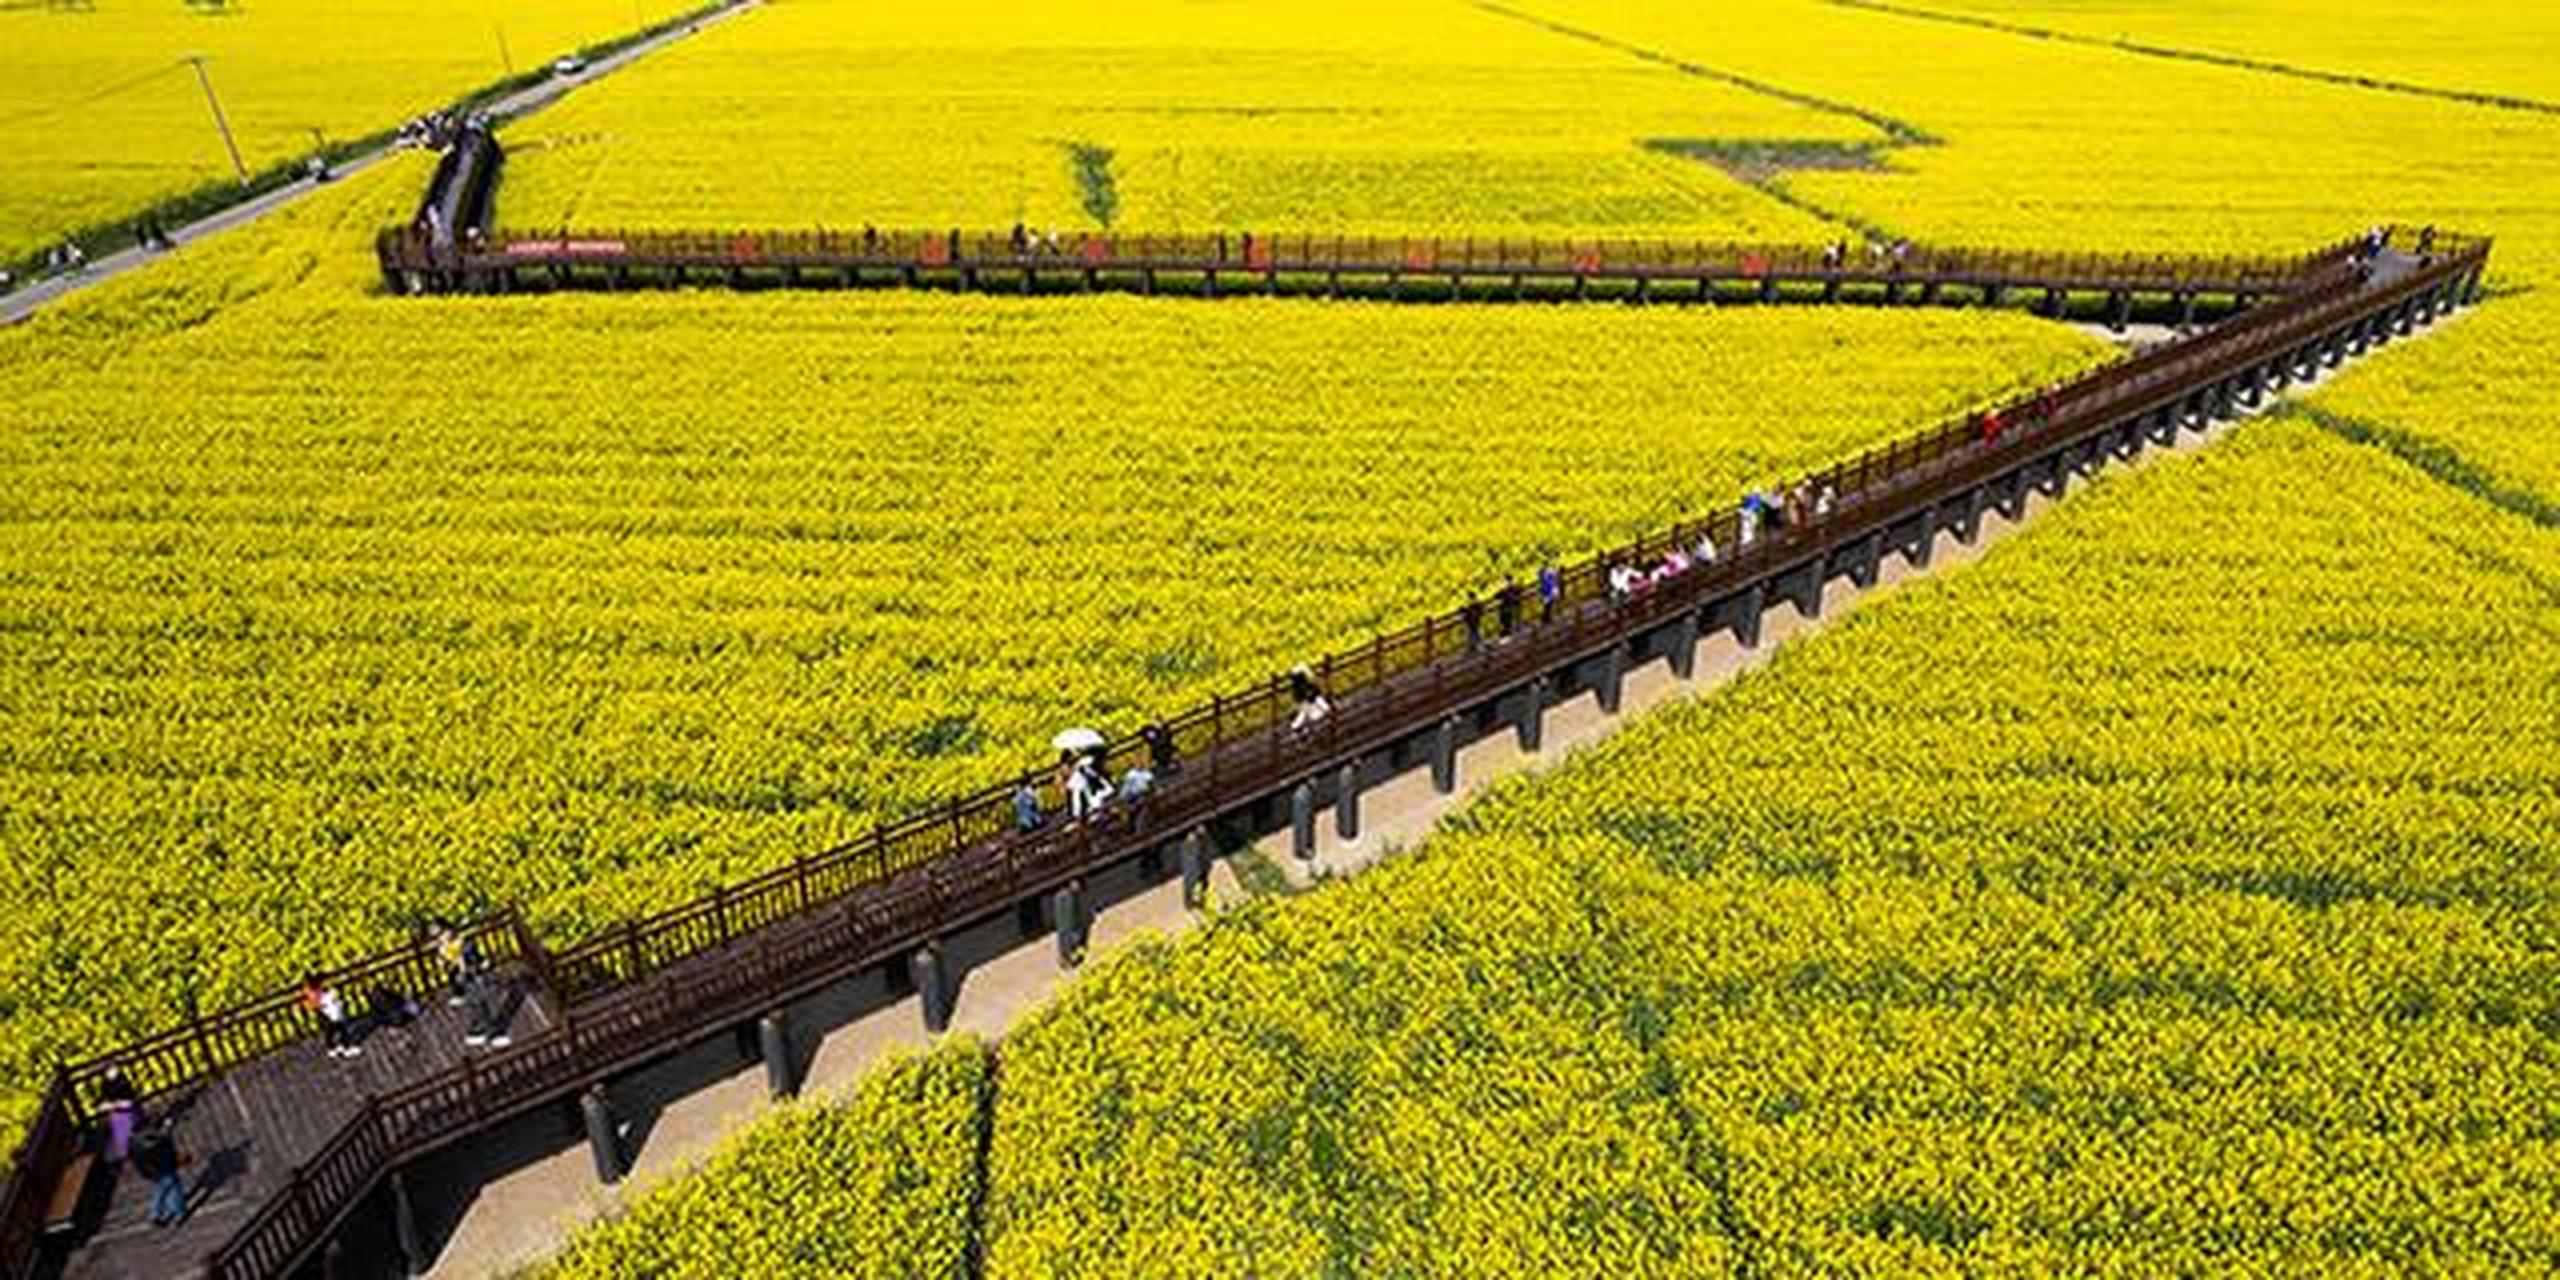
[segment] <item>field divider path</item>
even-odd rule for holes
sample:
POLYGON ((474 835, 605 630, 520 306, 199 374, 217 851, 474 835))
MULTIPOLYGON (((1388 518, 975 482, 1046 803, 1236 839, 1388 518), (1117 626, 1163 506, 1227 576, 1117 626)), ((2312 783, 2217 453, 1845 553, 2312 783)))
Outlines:
MULTIPOLYGON (((1903 438, 1805 478, 1766 506, 1715 512, 1473 602, 1098 746, 1115 777, 1151 767, 1159 779, 1141 806, 1091 821, 1019 820, 1019 798, 1060 816, 1063 780, 1037 769, 832 849, 555 950, 511 915, 479 926, 518 994, 516 1043, 481 1054, 402 1053, 394 1030, 352 1086, 288 993, 207 1017, 64 1069, 0 1192, 0 1276, 67 1249, 64 1277, 203 1274, 229 1280, 290 1274, 322 1253, 366 1203, 386 1197, 399 1251, 421 1266, 427 1257, 400 1171, 520 1119, 574 1104, 585 1114, 596 1171, 612 1183, 629 1167, 607 1086, 730 1033, 769 1046, 788 1042, 783 1012, 868 973, 912 987, 929 1033, 951 1026, 969 960, 956 939, 991 920, 1050 921, 1063 964, 1078 959, 1092 938, 1096 886, 1117 868, 1178 869, 1183 904, 1201 899, 1215 855, 1279 827, 1298 861, 1316 862, 1321 821, 1355 838, 1364 789, 1422 759, 1442 795, 1456 790, 1461 745, 1509 733, 1525 754, 1543 750, 1553 709, 1582 691, 1602 713, 1621 711, 1631 668, 1663 656, 1686 678, 1708 636, 1757 650, 1765 616, 1785 602, 1814 619, 1835 579, 1876 586, 1890 550, 1924 564, 1942 533, 1972 542, 1991 512, 2020 520, 2037 492, 2058 500, 2078 478, 2239 413, 2476 300, 2489 241, 2398 230, 2378 248, 2347 243, 2299 258, 2294 279, 2233 319, 2066 381, 1903 438), (226 1176, 183 1227, 159 1232, 49 1231, 105 1071, 123 1069, 156 1107, 194 1100, 226 1176)), ((360 962, 339 981, 435 994, 433 958, 413 947, 360 962)), ((111 1190, 106 1223, 139 1218, 142 1188, 127 1179, 111 1190)), ((786 1088, 795 1064, 766 1047, 771 1077, 786 1088)))

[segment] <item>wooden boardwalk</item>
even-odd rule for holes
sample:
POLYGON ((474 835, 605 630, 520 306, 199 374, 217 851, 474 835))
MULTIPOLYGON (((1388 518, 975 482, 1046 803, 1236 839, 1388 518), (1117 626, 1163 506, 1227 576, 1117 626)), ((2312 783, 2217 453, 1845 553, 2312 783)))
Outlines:
MULTIPOLYGON (((150 1113, 169 1119, 181 1150, 187 1154, 188 1216, 175 1228, 153 1227, 147 1220, 148 1185, 127 1169, 96 1175, 114 1180, 102 1219, 62 1269, 63 1280, 128 1280, 133 1277, 179 1277, 197 1274, 209 1257, 290 1184, 292 1171, 320 1152, 358 1114, 365 1098, 452 1071, 484 1050, 465 1048, 465 1013, 429 992, 419 1019, 405 1027, 380 1027, 366 1033, 358 1059, 334 1058, 314 1039, 298 1043, 152 1102, 150 1113)), ((528 1038, 554 1025, 537 1001, 514 1000, 509 1035, 528 1038)))
MULTIPOLYGON (((1793 519, 1748 531, 1735 510, 1718 511, 1560 570, 1552 610, 1521 584, 1310 665, 1332 708, 1312 724, 1292 725, 1297 701, 1280 678, 1223 696, 1103 748, 1115 775, 1168 748, 1176 760, 1138 824, 1013 824, 1014 788, 1031 787, 1053 814, 1063 803, 1045 769, 962 798, 859 840, 554 951, 510 916, 473 925, 486 949, 527 983, 512 1048, 466 1053, 452 1012, 439 1004, 414 1028, 378 1032, 355 1062, 326 1058, 288 992, 211 1016, 64 1071, 0 1196, 0 1276, 12 1280, 34 1261, 32 1226, 58 1172, 83 1140, 77 1125, 105 1065, 121 1066, 178 1119, 182 1144, 196 1154, 194 1217, 176 1231, 141 1224, 143 1189, 126 1178, 100 1224, 61 1267, 65 1276, 275 1276, 301 1268, 398 1167, 536 1109, 597 1097, 597 1086, 705 1039, 757 1023, 790 1002, 866 968, 887 964, 918 987, 930 1026, 949 1015, 952 978, 936 939, 1026 903, 1044 903, 1064 934, 1084 927, 1083 878, 1131 857, 1171 857, 1188 887, 1202 871, 1215 823, 1278 818, 1306 848, 1326 808, 1354 813, 1364 761, 1428 754, 1437 777, 1462 736, 1511 728, 1533 749, 1548 706, 1565 687, 1591 688, 1610 709, 1631 656, 1694 654, 1700 633, 1723 628, 1756 646, 1762 612, 1784 600, 1817 612, 1823 584, 1837 575, 1871 583, 1887 547, 1924 547, 1942 530, 1970 539, 1985 509, 2022 507, 2031 487, 2058 496, 2078 477, 2407 333, 2476 295, 2488 242, 2430 238, 2431 252, 2387 252, 2369 263, 2317 254, 2282 296, 2220 326, 1844 460, 1790 488, 1793 519), (1629 594, 1609 588, 1612 569, 1653 566, 1704 541, 1722 552, 1629 594)), ((415 946, 364 960, 335 977, 351 994, 382 984, 414 994, 435 986, 433 958, 415 946)))

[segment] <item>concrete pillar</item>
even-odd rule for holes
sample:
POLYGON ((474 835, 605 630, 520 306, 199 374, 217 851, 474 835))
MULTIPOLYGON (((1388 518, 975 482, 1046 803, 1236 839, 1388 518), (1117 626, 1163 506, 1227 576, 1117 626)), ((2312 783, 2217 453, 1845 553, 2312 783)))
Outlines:
POLYGON ((404 1172, 394 1169, 387 1177, 387 1191, 392 1221, 394 1244, 402 1258, 402 1274, 414 1278, 425 1274, 432 1260, 426 1252, 404 1172))
POLYGON ((757 1020, 757 1036, 763 1061, 770 1096, 777 1099, 789 1097, 796 1091, 797 1083, 785 1014, 778 1010, 766 1014, 757 1020))
POLYGON ((1359 763, 1356 759, 1341 766, 1337 771, 1334 819, 1338 838, 1347 841, 1357 839, 1360 827, 1359 807, 1361 794, 1358 783, 1359 763))
POLYGON ((1997 483, 2003 484, 2003 491, 1996 505, 2004 517, 2013 522, 2022 520, 2025 512, 2028 489, 2026 471, 2022 468, 1997 483))
POLYGON ((2117 290, 2112 295, 2110 301, 2111 314, 2110 327, 2114 332, 2123 333, 2129 321, 2131 305, 2131 293, 2126 290, 2117 290))
POLYGON ((1822 612, 1823 585, 1825 580, 1824 559, 1818 554, 1816 559, 1798 573, 1803 582, 1794 593, 1794 600, 1801 616, 1808 620, 1818 619, 1822 612))
POLYGON ((620 1137, 603 1085, 597 1084, 589 1087, 578 1099, 584 1128, 599 1181, 607 1185, 618 1183, 628 1170, 621 1147, 620 1137))
POLYGON ((2418 304, 2413 300, 2404 300, 2395 310, 2398 334, 2404 337, 2414 333, 2418 312, 2418 304))
POLYGON ((1523 691, 1521 714, 1516 727, 1516 737, 1519 748, 1525 752, 1535 752, 1541 749, 1543 740, 1543 723, 1551 686, 1549 677, 1542 675, 1532 680, 1523 691))
POLYGON ((1982 305, 1986 307, 1995 308, 2001 304, 2005 290, 2005 286, 1999 283, 1991 283, 1982 287, 1982 305))
POLYGON ((1186 907, 1199 907, 1206 899, 1208 876, 1208 841, 1205 829, 1194 827, 1181 839, 1178 855, 1182 887, 1182 898, 1186 907))
POLYGON ((341 1240, 333 1236, 326 1243, 321 1251, 320 1272, 324 1280, 347 1280, 346 1250, 341 1240))
POLYGON ((1028 938, 1040 932, 1043 922, 1041 903, 1037 897, 1021 899, 1016 905, 1016 923, 1018 937, 1028 938))
POLYGON ((1457 751, 1458 726, 1455 717, 1444 717, 1432 732, 1431 749, 1431 768, 1434 791, 1442 796, 1455 793, 1458 780, 1457 751))
POLYGON ((1668 656, 1669 666, 1678 680, 1687 681, 1694 676, 1696 652, 1699 636, 1698 614, 1692 610, 1684 613, 1671 630, 1668 639, 1670 650, 1668 656))
POLYGON ((1595 670, 1593 683, 1598 705, 1605 714, 1614 715, 1619 712, 1622 702, 1625 653, 1623 644, 1614 644, 1594 659, 1595 670))
POLYGON ((1316 828, 1314 791, 1311 780, 1298 783, 1290 793, 1292 844, 1293 855, 1301 860, 1313 860, 1316 849, 1316 828))
POLYGON ((1935 542, 1940 523, 1940 510, 1933 503, 1922 510, 1917 537, 1907 547, 1905 553, 1906 562, 1915 569, 1926 569, 1933 560, 1935 542))
POLYGON ((2163 446, 2170 446, 2176 443, 2178 427, 2179 411, 2172 406, 2155 411, 2151 429, 2154 441, 2163 446))
POLYGON ((2180 293, 2174 296, 2179 315, 2178 324, 2180 328, 2191 328, 2194 323, 2197 304, 2196 294, 2190 293, 2180 293))
POLYGON ((1960 498, 1958 513, 1954 531, 1959 541, 1968 546, 1974 544, 1979 535, 1981 515, 1986 503, 1986 495, 1983 486, 1970 487, 1960 498))
POLYGON ((1073 968, 1079 964, 1085 952, 1090 930, 1090 913, 1083 881, 1075 880, 1055 891, 1052 897, 1052 910, 1056 923, 1056 943, 1061 967, 1073 968))
POLYGON ((1744 649, 1757 649, 1760 640, 1762 617, 1765 610, 1765 589, 1762 583, 1754 582, 1737 596, 1734 606, 1733 632, 1737 641, 1744 649))
POLYGON ((910 957, 910 975, 921 1002, 924 1025, 929 1033, 939 1034, 948 1028, 952 1011, 953 993, 947 968, 940 945, 938 941, 928 943, 910 957))
POLYGON ((2050 496, 2058 501, 2066 495, 2072 473, 2072 468, 2067 451, 2053 455, 2047 461, 2049 472, 2047 488, 2050 496))
POLYGON ((2043 305, 2044 314, 2051 318, 2061 318, 2065 312, 2065 295, 2062 290, 2048 288, 2045 293, 2043 305))
POLYGON ((1869 533, 1861 542, 1853 555, 1850 571, 1852 581, 1861 589, 1871 589, 1877 581, 1883 552, 1883 537, 1881 531, 1869 533))

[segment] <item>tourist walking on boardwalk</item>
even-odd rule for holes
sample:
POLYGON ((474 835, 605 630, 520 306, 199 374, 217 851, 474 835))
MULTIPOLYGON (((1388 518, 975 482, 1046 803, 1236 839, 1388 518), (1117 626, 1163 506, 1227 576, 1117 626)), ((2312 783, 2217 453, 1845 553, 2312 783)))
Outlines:
POLYGON ((456 1006, 464 1005, 470 978, 484 966, 476 941, 457 929, 448 921, 439 918, 432 923, 432 942, 435 952, 447 975, 448 1005, 456 1006))
POLYGON ((1098 816, 1107 804, 1111 795, 1111 784, 1096 755, 1087 755, 1075 763, 1069 776, 1068 791, 1072 816, 1079 822, 1089 821, 1098 816))
POLYGON ((1030 781, 1026 780, 1017 787, 1012 798, 1015 828, 1018 833, 1027 833, 1037 830, 1046 820, 1037 790, 1030 781))
POLYGON ((464 997, 467 1019, 464 1041, 466 1046, 503 1049, 512 1045, 508 1030, 508 993, 503 983, 485 966, 472 972, 465 982, 464 997))
POLYGON ((135 1139, 132 1149, 132 1165, 137 1175, 151 1185, 147 1220, 155 1227, 173 1226, 185 1217, 186 1197, 180 1170, 185 1162, 165 1122, 152 1126, 135 1139))
POLYGON ((1329 714, 1330 704, 1325 692, 1308 667, 1302 664, 1288 673, 1288 686, 1295 708, 1289 727, 1293 731, 1307 729, 1320 722, 1329 714))
POLYGON ((1141 730, 1140 736, 1148 751, 1149 766, 1155 774, 1167 777, 1179 772, 1179 756, 1174 736, 1168 727, 1159 722, 1151 724, 1141 730))
POLYGON ((1496 595, 1498 637, 1506 640, 1518 630, 1521 619, 1521 587, 1514 581, 1505 581, 1496 595))
POLYGON ((138 1093, 120 1066, 109 1066, 102 1075, 98 1091, 97 1113, 106 1126, 104 1157, 110 1164, 125 1160, 141 1115, 138 1093))
POLYGON ((1540 620, 1542 624, 1552 621, 1554 610, 1561 597, 1562 583, 1560 570, 1551 564, 1540 569, 1538 576, 1538 588, 1540 600, 1540 620))
POLYGON ((1133 832, 1139 829, 1143 822, 1146 804, 1155 783, 1155 772, 1144 765, 1129 768, 1123 775, 1118 790, 1118 800, 1123 809, 1126 828, 1133 832))
POLYGON ((317 974, 307 974, 303 980, 300 995, 301 1003, 320 1021, 330 1056, 350 1058, 361 1056, 361 1048, 356 1042, 356 1028, 348 1017, 340 993, 317 974))

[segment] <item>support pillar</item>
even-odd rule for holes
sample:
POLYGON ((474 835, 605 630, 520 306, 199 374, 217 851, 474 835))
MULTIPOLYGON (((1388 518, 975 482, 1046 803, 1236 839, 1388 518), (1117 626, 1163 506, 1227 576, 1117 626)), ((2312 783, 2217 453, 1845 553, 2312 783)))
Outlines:
POLYGON ((758 1018, 757 1036, 764 1064, 769 1096, 778 1099, 790 1097, 796 1092, 797 1082, 789 1039, 788 1025, 783 1012, 776 1010, 758 1018))
POLYGON ((2197 296, 2192 293, 2180 293, 2174 296, 2179 315, 2178 328, 2189 329, 2193 327, 2197 306, 2197 296))
POLYGON ((1360 789, 1358 783, 1359 763, 1356 759, 1338 768, 1336 779, 1336 795, 1334 807, 1334 822, 1338 838, 1345 841, 1358 839, 1360 827, 1360 789))
POLYGON ((621 1149, 620 1137, 603 1085, 595 1084, 580 1095, 579 1104, 584 1127, 599 1181, 607 1185, 617 1184, 627 1172, 625 1156, 621 1149))
POLYGON ((1979 535, 1981 517, 1986 501, 1986 494, 1982 486, 1976 486, 1967 490, 1959 500, 1960 504, 1954 531, 1960 543, 1970 546, 1975 543, 1979 535))
POLYGON ((333 1236, 323 1247, 320 1260, 320 1270, 323 1280, 347 1280, 346 1250, 341 1240, 333 1236))
POLYGON ((1017 937, 1028 939, 1040 931, 1043 922, 1040 902, 1036 896, 1023 899, 1015 904, 1017 937))
POLYGON ((1687 681, 1694 677, 1696 652, 1699 636, 1698 614, 1692 610, 1684 613, 1671 630, 1669 641, 1671 648, 1668 657, 1669 665, 1677 679, 1687 681))
POLYGON ((1290 795, 1292 846, 1292 854, 1301 861, 1313 860, 1316 850, 1316 827, 1314 790, 1311 781, 1302 781, 1293 788, 1290 795))
POLYGON ((1091 925, 1089 905, 1083 881, 1079 879, 1070 882, 1052 894, 1052 911, 1057 924, 1055 935, 1059 961, 1062 967, 1073 968, 1080 964, 1086 950, 1091 925))
POLYGON ((1995 308, 2001 305, 2006 287, 1998 282, 1982 286, 1982 305, 1989 308, 1995 308))
POLYGON ((2124 332, 2129 321, 2131 306, 2131 293, 2126 290, 2113 291, 2110 301, 2111 314, 2110 323, 2111 330, 2119 334, 2124 332))
POLYGON ((1850 571, 1851 580, 1862 590, 1871 589, 1875 584, 1879 574, 1883 550, 1883 534, 1879 531, 1867 535, 1854 553, 1850 571))
POLYGON ((2008 521, 2014 522, 2022 520, 2025 512, 2028 486, 2024 468, 2012 473, 2003 481, 2004 491, 1995 506, 2008 521))
POLYGON ((1618 713, 1622 704, 1625 651, 1623 644, 1614 644, 1595 658, 1594 688, 1598 704, 1603 713, 1613 715, 1618 713))
POLYGON ((910 976, 920 999, 925 1027, 929 1033, 938 1034, 947 1029, 952 1012, 953 996, 945 959, 938 941, 928 943, 910 957, 910 976))
POLYGON ((1206 901, 1208 880, 1208 843, 1205 828, 1193 827, 1181 840, 1178 851, 1183 903, 1188 908, 1197 908, 1206 901))
POLYGON ((1804 584, 1794 593, 1793 598, 1800 616, 1810 621, 1821 617, 1824 579, 1824 557, 1819 553, 1814 561, 1799 572, 1804 584))
POLYGON ((387 1191, 392 1219, 394 1243, 403 1260, 402 1274, 412 1278, 424 1275, 431 1261, 425 1250, 404 1171, 394 1169, 389 1175, 387 1191))
POLYGON ((1441 795, 1455 794, 1458 779, 1457 750, 1458 725, 1455 717, 1444 717, 1433 731, 1431 746, 1431 768, 1434 791, 1441 795))
POLYGON ((1742 591, 1736 599, 1733 630, 1737 643, 1746 650, 1758 648, 1760 642, 1762 618, 1765 608, 1765 592, 1763 583, 1755 582, 1742 591))
POLYGON ((1522 751, 1533 753, 1541 749, 1543 740, 1543 723, 1550 690, 1550 678, 1541 674, 1530 682, 1524 689, 1522 711, 1516 727, 1517 744, 1522 751))
POLYGON ((1940 523, 1939 508, 1933 504, 1922 509, 1917 537, 1906 547, 1905 556, 1907 564, 1916 569, 1926 569, 1933 560, 1935 542, 1940 523))

